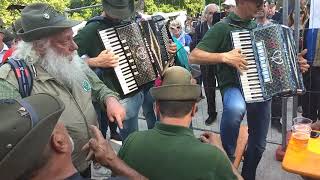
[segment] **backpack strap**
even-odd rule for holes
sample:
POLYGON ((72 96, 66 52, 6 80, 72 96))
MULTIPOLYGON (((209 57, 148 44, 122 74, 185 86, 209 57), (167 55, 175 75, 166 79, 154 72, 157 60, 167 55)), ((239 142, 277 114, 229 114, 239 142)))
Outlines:
POLYGON ((32 74, 29 68, 24 61, 25 60, 18 59, 8 58, 10 59, 6 62, 9 64, 10 64, 11 68, 14 72, 18 82, 19 88, 19 92, 22 98, 26 97, 31 95, 31 93, 33 85, 33 79, 32 74))

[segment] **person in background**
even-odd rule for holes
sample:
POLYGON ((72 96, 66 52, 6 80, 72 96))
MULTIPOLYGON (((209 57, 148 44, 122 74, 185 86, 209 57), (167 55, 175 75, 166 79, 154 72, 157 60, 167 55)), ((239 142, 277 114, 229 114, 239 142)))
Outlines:
POLYGON ((225 0, 224 4, 223 2, 222 5, 225 11, 225 14, 223 15, 227 16, 230 12, 234 12, 236 5, 236 4, 235 0, 225 0))
POLYGON ((190 53, 190 45, 192 40, 190 35, 187 33, 182 29, 182 25, 180 21, 178 20, 173 20, 172 22, 171 20, 169 27, 172 37, 176 38, 183 46, 184 47, 186 51, 190 53))
POLYGON ((2 59, 2 64, 5 63, 12 54, 14 51, 18 43, 21 39, 17 34, 18 30, 20 30, 22 27, 21 22, 21 18, 17 19, 12 25, 12 29, 14 36, 13 42, 10 49, 5 53, 2 59))
MULTIPOLYGON (((308 49, 307 53, 304 57, 307 59, 308 63, 311 67, 310 67, 309 71, 304 74, 304 83, 306 90, 306 94, 302 95, 301 102, 303 113, 302 111, 302 116, 311 119, 315 122, 320 120, 320 82, 319 84, 320 78, 320 32, 319 28, 309 28, 310 19, 308 19, 304 26, 302 40, 303 48, 308 49)), ((309 3, 306 10, 309 11, 309 3)), ((317 18, 315 17, 309 17, 312 18, 317 18)))
MULTIPOLYGON (((215 74, 216 70, 216 66, 214 65, 206 65, 202 64, 201 66, 200 64, 201 75, 202 76, 197 79, 197 84, 202 84, 202 80, 203 82, 204 88, 207 101, 207 109, 208 117, 205 121, 205 124, 209 126, 210 125, 216 120, 217 116, 216 104, 215 100, 216 96, 215 92, 216 88, 216 76, 215 74)), ((197 25, 195 29, 195 34, 192 40, 191 49, 192 51, 204 36, 208 30, 212 27, 213 18, 214 14, 218 12, 218 6, 215 4, 209 4, 204 8, 203 13, 204 21, 197 25)))
POLYGON ((6 30, 1 28, 0 29, 0 60, 2 60, 5 54, 9 49, 8 47, 4 42, 5 34, 6 30))
POLYGON ((185 33, 186 33, 190 35, 191 36, 191 40, 193 35, 194 35, 195 31, 195 29, 193 25, 192 26, 193 21, 192 17, 187 16, 187 18, 185 22, 185 31, 184 29, 185 33))
MULTIPOLYGON (((160 120, 153 129, 133 133, 125 141, 118 154, 119 157, 130 166, 147 177, 153 180, 162 180, 166 179, 183 180, 193 180, 197 179, 214 180, 225 180, 242 179, 238 172, 232 165, 224 153, 221 146, 203 143, 194 136, 193 132, 189 127, 193 117, 197 110, 197 103, 201 98, 201 90, 200 86, 194 83, 190 72, 183 68, 178 66, 174 66, 167 69, 163 76, 162 83, 158 86, 151 89, 151 94, 156 100, 156 113, 160 116, 160 120)), ((208 143, 214 143, 212 141, 214 134, 210 133, 205 133, 201 136, 201 140, 208 143)))
MULTIPOLYGON (((87 178, 82 178, 72 162, 71 154, 74 149, 74 144, 62 122, 57 122, 65 108, 64 104, 56 97, 46 94, 38 94, 19 100, 6 100, 0 102, 0 112, 5 118, 1 119, 2 126, 0 130, 1 137, 0 141, 0 145, 5 147, 0 154, 0 170, 2 179, 11 180, 52 180, 56 179, 63 180, 84 180, 87 178), (32 152, 27 155, 26 152, 32 152)), ((107 150, 104 154, 105 160, 100 162, 102 165, 107 166, 119 176, 110 178, 107 180, 125 180, 129 179, 138 180, 147 179, 129 167, 117 157, 110 145, 107 141, 104 141, 103 150, 107 150)), ((97 127, 92 127, 94 134, 97 135, 97 127)))

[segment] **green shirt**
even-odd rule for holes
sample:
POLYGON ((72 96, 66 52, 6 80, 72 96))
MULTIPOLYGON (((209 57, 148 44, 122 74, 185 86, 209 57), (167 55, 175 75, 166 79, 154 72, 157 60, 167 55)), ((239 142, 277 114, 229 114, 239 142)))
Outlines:
POLYGON ((211 145, 200 142, 193 134, 192 130, 184 127, 157 123, 154 129, 132 133, 126 140, 120 150, 118 155, 122 159, 131 167, 151 180, 228 180, 237 179, 233 172, 229 161, 225 155, 217 148, 211 145))
MULTIPOLYGON (((85 27, 81 29, 75 37, 74 39, 76 43, 78 46, 78 52, 79 56, 87 55, 91 58, 96 57, 101 53, 101 51, 105 50, 105 48, 98 34, 98 31, 101 30, 105 29, 110 28, 116 25, 119 25, 119 23, 112 22, 108 22, 108 20, 104 18, 104 21, 95 21, 88 23, 85 27)), ((100 77, 103 82, 112 90, 120 94, 122 94, 121 86, 120 85, 115 73, 114 72, 113 68, 103 68, 105 69, 101 69, 101 74, 102 73, 100 77)))
MULTIPOLYGON (((254 20, 248 20, 242 19, 234 13, 230 13, 227 17, 231 24, 227 23, 223 20, 217 23, 208 31, 200 42, 197 46, 197 48, 207 52, 216 53, 220 53, 227 52, 233 49, 230 32, 234 30, 247 29, 252 29, 256 27, 256 24, 254 20)), ((226 88, 231 87, 239 87, 240 83, 239 84, 238 74, 237 70, 233 67, 229 65, 225 64, 217 64, 217 80, 221 89, 222 94, 226 88)))

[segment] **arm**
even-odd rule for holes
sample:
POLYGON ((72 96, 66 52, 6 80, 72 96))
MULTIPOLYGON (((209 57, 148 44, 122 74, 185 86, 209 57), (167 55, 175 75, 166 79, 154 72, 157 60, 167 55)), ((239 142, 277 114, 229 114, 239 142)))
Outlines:
MULTIPOLYGON (((223 154, 227 157, 227 155, 224 149, 223 148, 223 147, 220 140, 219 139, 220 137, 216 134, 208 132, 206 132, 200 136, 200 138, 202 142, 210 144, 216 147, 220 150, 221 150, 223 154)), ((242 176, 240 175, 238 171, 233 165, 229 159, 228 162, 229 162, 231 167, 234 174, 238 179, 239 180, 243 180, 242 176)))
POLYGON ((119 96, 119 94, 114 92, 107 87, 98 77, 85 63, 83 63, 84 71, 85 71, 88 78, 92 87, 92 96, 100 103, 101 107, 105 108, 106 110, 107 115, 108 119, 112 122, 116 121, 118 124, 119 128, 123 128, 122 122, 125 117, 125 110, 118 100, 119 96))
POLYGON ((111 146, 103 137, 99 129, 95 126, 91 126, 90 128, 91 128, 94 137, 92 137, 89 141, 83 148, 83 150, 90 150, 87 160, 95 158, 93 159, 102 165, 109 167, 112 171, 114 173, 120 176, 123 176, 128 178, 132 180, 147 180, 147 178, 140 174, 138 172, 131 168, 126 164, 119 158, 117 156, 113 150, 111 146))
POLYGON ((212 28, 206 32, 206 33, 195 49, 192 51, 189 57, 189 62, 195 64, 217 64, 224 63, 234 67, 240 71, 247 69, 246 67, 247 63, 247 62, 244 58, 245 56, 241 54, 239 49, 235 49, 228 52, 223 52, 222 50, 222 49, 226 49, 221 47, 224 42, 229 40, 228 39, 229 34, 227 33, 223 23, 218 23, 212 28), (215 53, 217 52, 222 52, 222 53, 215 53))
POLYGON ((191 53, 189 57, 189 62, 193 64, 215 64, 224 63, 234 67, 240 71, 240 72, 247 69, 247 61, 243 58, 245 58, 245 56, 240 54, 240 50, 238 49, 234 49, 228 52, 222 53, 212 53, 196 48, 191 52, 191 53))

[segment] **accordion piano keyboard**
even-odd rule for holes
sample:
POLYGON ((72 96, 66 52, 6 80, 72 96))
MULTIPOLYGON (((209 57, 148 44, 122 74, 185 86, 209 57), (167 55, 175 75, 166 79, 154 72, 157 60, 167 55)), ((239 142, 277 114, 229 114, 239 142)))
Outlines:
POLYGON ((125 95, 136 90, 138 90, 138 87, 136 81, 134 77, 138 72, 136 71, 132 71, 132 69, 135 69, 134 61, 130 52, 128 46, 121 47, 127 43, 124 39, 120 44, 120 39, 118 38, 114 29, 110 28, 102 31, 99 31, 100 36, 106 49, 111 49, 115 54, 119 56, 119 64, 118 66, 114 68, 114 70, 119 81, 121 87, 125 95))
POLYGON ((262 91, 261 84, 259 80, 259 75, 257 70, 257 66, 254 55, 251 37, 249 31, 235 31, 237 32, 232 32, 232 36, 234 47, 235 48, 241 49, 241 54, 245 54, 248 65, 248 70, 242 72, 240 76, 244 98, 247 103, 263 101, 263 96, 262 91))

